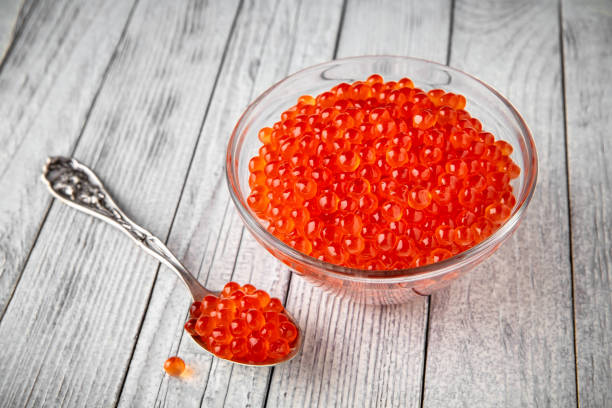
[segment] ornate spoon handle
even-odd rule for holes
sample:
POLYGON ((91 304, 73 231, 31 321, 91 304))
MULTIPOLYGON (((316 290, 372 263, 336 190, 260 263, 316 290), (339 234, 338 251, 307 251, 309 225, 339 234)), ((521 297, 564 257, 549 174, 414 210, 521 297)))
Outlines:
POLYGON ((165 245, 162 241, 127 217, 113 200, 93 171, 73 158, 61 157, 49 157, 43 169, 42 177, 52 194, 66 204, 78 210, 94 216, 118 228, 132 238, 140 246, 150 254, 173 270, 182 280, 188 288, 195 300, 200 300, 205 296, 213 293, 202 286, 197 280, 165 245))

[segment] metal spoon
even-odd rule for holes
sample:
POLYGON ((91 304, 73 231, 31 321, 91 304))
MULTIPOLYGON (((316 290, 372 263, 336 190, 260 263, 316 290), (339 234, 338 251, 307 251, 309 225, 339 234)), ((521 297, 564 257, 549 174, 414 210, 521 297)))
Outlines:
MULTIPOLYGON (((200 301, 207 295, 220 295, 205 288, 197 280, 165 245, 162 241, 127 217, 123 211, 118 207, 93 171, 73 158, 61 157, 49 157, 43 169, 42 178, 46 184, 51 194, 69 206, 105 221, 127 234, 142 248, 151 255, 166 265, 177 274, 184 283, 195 301, 200 301)), ((300 351, 302 344, 302 333, 295 320, 287 312, 287 316, 298 330, 297 342, 285 359, 274 363, 245 363, 228 360, 235 363, 251 366, 273 366, 291 360, 300 351)), ((210 353, 199 339, 192 336, 193 340, 210 353)))

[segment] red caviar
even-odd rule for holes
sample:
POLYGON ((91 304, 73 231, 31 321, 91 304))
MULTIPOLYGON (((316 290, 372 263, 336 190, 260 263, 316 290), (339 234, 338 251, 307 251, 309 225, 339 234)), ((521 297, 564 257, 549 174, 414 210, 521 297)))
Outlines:
POLYGON ((288 318, 279 299, 270 297, 268 293, 249 284, 242 286, 234 282, 230 282, 225 285, 219 297, 207 295, 202 301, 193 303, 190 308, 190 318, 185 324, 185 329, 201 344, 218 357, 244 363, 272 363, 283 360, 297 345, 298 329, 288 318))
POLYGON ((167 359, 164 364, 164 369, 168 375, 173 376, 180 376, 184 372, 185 368, 185 363, 180 357, 174 356, 167 359))
MULTIPOLYGON (((305 95, 299 98, 297 104, 283 112, 280 122, 260 130, 259 138, 263 145, 249 164, 251 192, 246 202, 272 234, 302 253, 330 263, 363 269, 398 269, 419 266, 440 261, 472 247, 488 237, 508 219, 516 202, 510 182, 519 176, 520 168, 511 160, 512 146, 482 129, 482 124, 465 110, 466 97, 439 89, 426 92, 415 87, 410 78, 386 82, 376 73, 364 81, 340 84, 315 97, 305 95)), ((274 343, 270 348, 274 354, 285 349, 282 343, 274 343)))

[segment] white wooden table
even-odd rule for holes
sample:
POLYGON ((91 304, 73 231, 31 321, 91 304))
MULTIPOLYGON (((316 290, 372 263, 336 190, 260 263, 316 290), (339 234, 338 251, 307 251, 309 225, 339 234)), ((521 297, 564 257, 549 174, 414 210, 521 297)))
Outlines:
POLYGON ((43 406, 99 407, 128 406, 222 406, 567 407, 612 407, 612 2, 608 0, 515 1, 471 0, 288 0, 172 0, 0 0, 0 69, 0 407, 43 406), (255 243, 243 226, 229 198, 223 173, 227 137, 242 111, 261 91, 293 71, 335 57, 385 53, 422 57, 463 69, 491 84, 508 97, 524 115, 536 139, 540 161, 538 186, 527 217, 515 235, 485 264, 446 290, 402 306, 378 307, 357 305, 325 294, 296 277, 255 243), (182 331, 190 298, 180 282, 118 232, 51 199, 38 176, 47 155, 73 155, 96 170, 128 213, 166 241, 207 286, 217 289, 230 279, 253 283, 284 299, 304 330, 306 344, 298 359, 273 369, 256 369, 233 365, 205 355, 182 331), (169 378, 161 366, 171 354, 183 357, 192 370, 189 379, 169 378))

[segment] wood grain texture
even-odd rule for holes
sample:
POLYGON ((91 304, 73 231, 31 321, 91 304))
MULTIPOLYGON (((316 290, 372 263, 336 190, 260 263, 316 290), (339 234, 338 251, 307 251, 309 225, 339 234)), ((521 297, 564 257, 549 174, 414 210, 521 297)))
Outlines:
MULTIPOLYGON (((26 405, 41 406, 113 406, 117 401, 154 279, 157 263, 134 245, 122 233, 56 202, 52 207, 12 300, 0 325, 0 359, 3 371, 14 374, 0 376, 0 405, 9 407, 26 405)), ((167 236, 208 102, 210 98, 238 2, 165 2, 142 0, 135 9, 126 32, 118 47, 111 67, 74 155, 95 169, 124 208, 158 236, 167 236)), ((41 182, 30 187, 38 194, 47 194, 41 182)), ((67 147, 55 152, 47 145, 45 153, 67 153, 67 147)), ((43 161, 32 160, 32 166, 39 170, 43 161)), ((96 24, 93 15, 88 24, 96 24)))
MULTIPOLYGON (((343 0, 119 1, 25 1, 10 52, 0 68, 0 371, 11 375, 0 375, 0 406, 371 406, 576 406, 577 396, 582 407, 612 407, 612 187, 609 161, 612 66, 612 9, 609 1, 559 0, 529 1, 455 0, 454 24, 450 22, 452 1, 347 0, 343 16, 343 0), (446 61, 449 27, 454 25, 450 64, 478 76, 500 90, 523 114, 535 136, 540 160, 539 184, 523 225, 495 256, 466 277, 431 297, 428 335, 428 299, 391 307, 361 306, 323 293, 294 275, 253 241, 230 202, 223 172, 227 138, 243 109, 263 90, 292 71, 333 58, 339 26, 337 56, 389 53, 446 61), (257 284, 284 299, 305 332, 304 351, 294 362, 272 369, 251 369, 222 362, 203 353, 181 330, 190 300, 181 283, 117 231, 51 201, 39 178, 41 165, 49 154, 68 154, 76 147, 76 157, 93 167, 129 214, 163 238, 201 281, 216 290, 230 279, 257 284), (178 354, 189 364, 188 375, 179 380, 165 376, 161 367, 166 357, 178 354), (570 206, 568 212, 561 62, 564 66, 570 206), (574 268, 573 315, 571 262, 574 268)), ((4 25, 18 2, 0 0, 0 55, 6 43, 4 25)))
MULTIPOLYGON (((419 299, 405 305, 382 307, 360 305, 325 293, 299 278, 293 277, 286 307, 294 313, 304 331, 304 350, 296 359, 274 369, 267 405, 275 407, 300 406, 376 406, 415 407, 420 405, 427 312, 427 298, 419 299)), ((417 1, 354 1, 348 0, 338 50, 338 56, 387 53, 414 56, 444 62, 447 52, 450 17, 450 1, 421 2, 417 1), (364 27, 375 27, 371 30, 364 30, 364 27)))
POLYGON ((579 399, 582 407, 612 407, 612 164, 612 116, 612 48, 609 43, 612 36, 612 3, 608 1, 581 2, 577 1, 562 2, 566 112, 569 168, 572 245, 575 290, 574 297, 579 399))
POLYGON ((526 217, 518 231, 493 257, 463 279, 444 290, 433 294, 431 300, 430 327, 426 366, 424 406, 515 407, 533 406, 559 407, 576 406, 571 297, 571 280, 566 185, 558 14, 556 1, 523 1, 519 2, 456 0, 450 64, 473 74, 500 90, 524 116, 534 135, 540 160, 538 185, 526 217))
MULTIPOLYGON (((250 282, 269 291, 274 296, 285 298, 289 276, 287 269, 257 244, 244 227, 229 198, 224 173, 226 145, 231 131, 243 110, 260 93, 293 70, 331 58, 340 17, 341 1, 273 1, 245 2, 236 21, 236 27, 201 136, 170 238, 168 243, 207 287, 217 291, 231 279, 243 283, 250 282)), ((262 406, 265 402, 270 369, 242 367, 218 360, 203 352, 182 330, 190 300, 185 290, 175 277, 164 273, 158 276, 147 313, 120 401, 120 406, 236 406, 262 406), (181 356, 189 363, 192 373, 187 381, 179 381, 164 375, 160 368, 165 358, 175 353, 181 356)))
POLYGON ((29 11, 9 54, 3 64, 0 74, 0 115, 2 122, 0 129, 0 240, 0 319, 17 283, 50 202, 50 197, 40 184, 41 166, 49 154, 69 154, 81 132, 96 94, 104 80, 105 72, 127 21, 132 5, 132 1, 52 1, 26 5, 29 11))
POLYGON ((0 2, 0 64, 13 42, 15 32, 23 15, 22 10, 24 10, 23 5, 26 2, 22 0, 5 0, 0 2))

